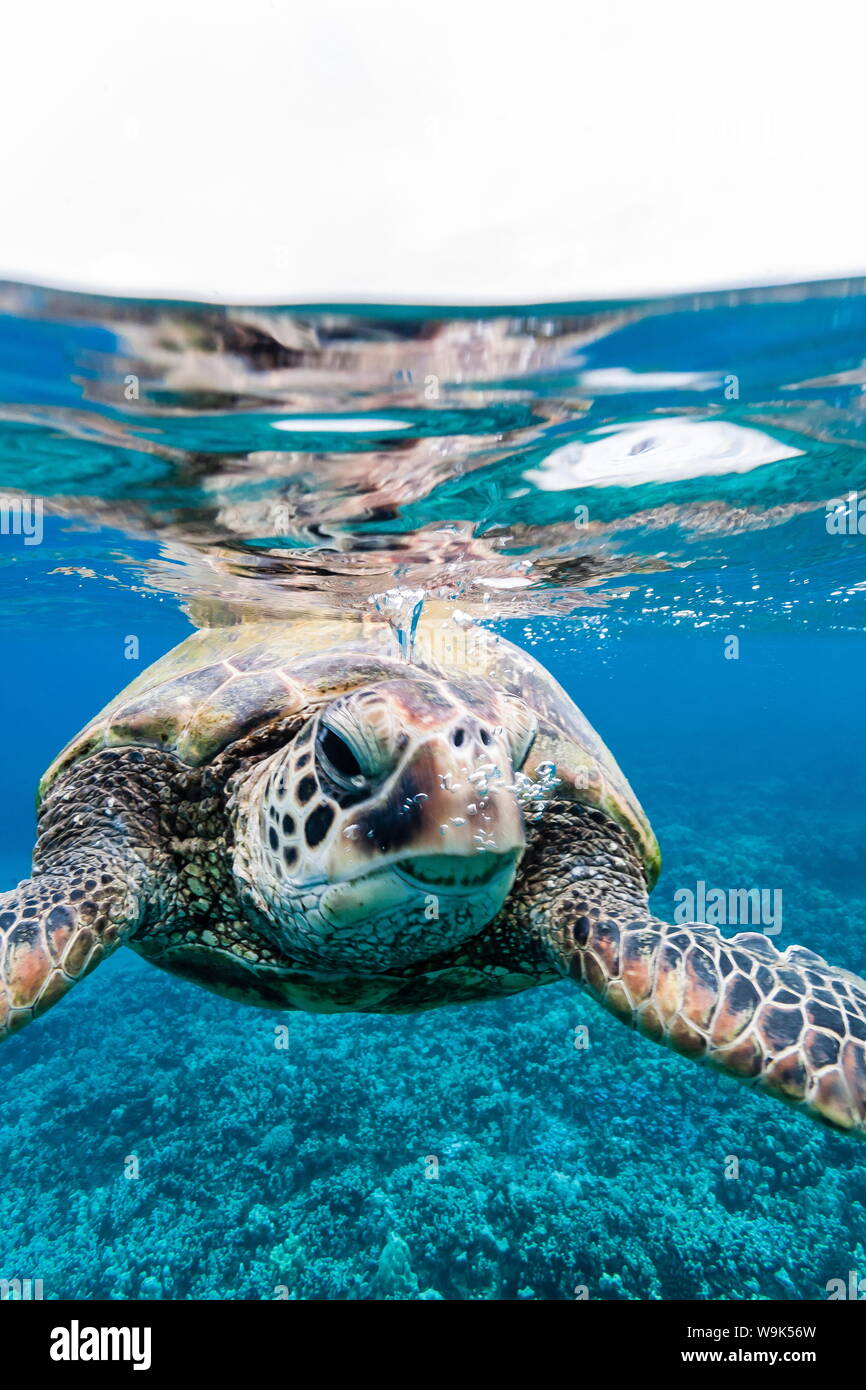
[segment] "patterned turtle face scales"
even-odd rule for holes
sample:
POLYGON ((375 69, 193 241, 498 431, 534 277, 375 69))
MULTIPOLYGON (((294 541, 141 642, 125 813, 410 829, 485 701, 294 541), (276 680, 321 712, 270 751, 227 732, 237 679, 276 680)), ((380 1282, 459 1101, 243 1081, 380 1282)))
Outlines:
POLYGON ((339 696, 308 720, 291 743, 246 775, 234 794, 237 807, 235 873, 286 956, 322 970, 385 971, 431 957, 475 935, 499 912, 512 886, 526 839, 513 780, 531 745, 536 722, 526 707, 478 681, 471 692, 428 676, 407 676, 339 696))

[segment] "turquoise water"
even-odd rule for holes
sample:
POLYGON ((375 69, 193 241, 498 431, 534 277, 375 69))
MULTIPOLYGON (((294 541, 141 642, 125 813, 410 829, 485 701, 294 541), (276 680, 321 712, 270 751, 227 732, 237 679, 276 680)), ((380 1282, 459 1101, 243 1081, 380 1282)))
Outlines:
MULTIPOLYGON (((201 621, 373 607, 403 621, 421 598, 440 598, 532 650, 562 682, 613 750, 651 819, 665 856, 653 910, 670 920, 683 888, 759 886, 782 896, 781 948, 797 940, 853 971, 866 971, 866 879, 861 764, 866 570, 857 503, 866 495, 866 284, 851 282, 653 302, 481 312, 430 310, 223 310, 110 301, 0 285, 0 483, 5 726, 0 851, 5 887, 29 873, 35 782, 53 755, 106 700, 201 621)), ((403 1017, 290 1015, 288 1049, 274 1047, 276 1015, 208 995, 121 952, 0 1052, 0 1278, 42 1278, 45 1297, 572 1299, 580 1286, 593 1298, 824 1298, 828 1280, 866 1273, 866 1146, 638 1038, 565 982, 500 1002, 403 1017), (589 1048, 573 1046, 578 1025, 589 1026, 589 1048)))

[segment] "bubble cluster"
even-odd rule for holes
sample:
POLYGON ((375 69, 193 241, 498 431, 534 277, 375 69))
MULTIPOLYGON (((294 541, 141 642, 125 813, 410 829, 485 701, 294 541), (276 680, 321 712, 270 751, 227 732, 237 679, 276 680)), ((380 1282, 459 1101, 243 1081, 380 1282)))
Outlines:
POLYGON ((534 778, 520 772, 516 773, 512 789, 527 821, 533 823, 540 820, 548 802, 559 783, 555 764, 548 762, 539 764, 534 778))

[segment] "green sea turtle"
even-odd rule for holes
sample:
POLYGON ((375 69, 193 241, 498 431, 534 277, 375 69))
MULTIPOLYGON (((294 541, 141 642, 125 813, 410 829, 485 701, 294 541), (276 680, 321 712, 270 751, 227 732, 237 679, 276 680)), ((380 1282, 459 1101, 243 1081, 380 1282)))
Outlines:
POLYGON ((652 916, 646 899, 660 868, 657 843, 637 800, 612 757, 567 694, 534 658, 507 642, 433 614, 422 617, 408 661, 385 623, 343 619, 227 626, 198 631, 135 680, 66 747, 42 778, 33 876, 0 898, 0 1037, 40 1015, 121 942, 164 969, 233 998, 281 1010, 406 1012, 509 995, 568 976, 642 1034, 763 1088, 844 1129, 866 1130, 866 983, 796 945, 781 953, 762 935, 747 932, 728 938, 709 925, 668 925, 652 916))

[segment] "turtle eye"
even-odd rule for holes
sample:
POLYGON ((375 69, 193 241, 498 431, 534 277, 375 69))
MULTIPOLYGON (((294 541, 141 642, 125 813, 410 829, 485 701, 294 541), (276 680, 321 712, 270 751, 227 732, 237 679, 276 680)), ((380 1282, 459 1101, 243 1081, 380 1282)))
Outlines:
POLYGON ((316 753, 322 770, 336 787, 351 793, 361 793, 390 774, 396 766, 406 735, 396 729, 388 708, 364 691, 335 701, 320 717, 316 737, 316 753))
POLYGON ((360 763, 348 742, 331 728, 324 727, 319 738, 318 748, 321 761, 325 764, 325 769, 339 780, 345 783, 357 785, 358 780, 363 780, 364 776, 360 763))

